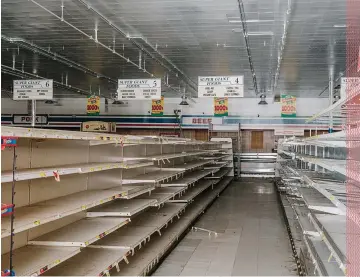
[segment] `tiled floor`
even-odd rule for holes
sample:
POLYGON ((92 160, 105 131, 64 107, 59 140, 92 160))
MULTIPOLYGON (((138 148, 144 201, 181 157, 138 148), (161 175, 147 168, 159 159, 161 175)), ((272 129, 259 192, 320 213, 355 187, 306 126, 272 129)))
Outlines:
POLYGON ((192 231, 186 236, 164 261, 153 275, 158 276, 191 276, 208 275, 212 276, 239 275, 278 275, 297 275, 296 265, 293 259, 288 236, 273 184, 265 180, 248 179, 241 181, 233 182, 194 226, 217 232, 216 236, 205 231, 192 231))

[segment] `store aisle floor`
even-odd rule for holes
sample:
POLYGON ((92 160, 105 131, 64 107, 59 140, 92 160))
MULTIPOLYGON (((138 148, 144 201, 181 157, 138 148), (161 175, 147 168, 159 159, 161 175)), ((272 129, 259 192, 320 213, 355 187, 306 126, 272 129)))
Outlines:
POLYGON ((200 276, 209 275, 213 276, 236 275, 284 275, 282 276, 297 275, 296 266, 293 257, 282 213, 279 206, 274 185, 268 180, 247 179, 245 180, 232 182, 195 225, 197 227, 216 232, 217 236, 204 230, 192 231, 183 239, 164 261, 153 275, 158 276, 200 276))

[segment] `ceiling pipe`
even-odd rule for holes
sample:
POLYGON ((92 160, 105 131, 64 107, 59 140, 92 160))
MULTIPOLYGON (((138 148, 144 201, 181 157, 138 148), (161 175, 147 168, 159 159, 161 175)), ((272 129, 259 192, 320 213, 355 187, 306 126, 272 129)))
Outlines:
POLYGON ((274 85, 273 90, 275 90, 277 88, 280 71, 283 58, 284 51, 286 43, 287 35, 288 31, 289 23, 291 19, 292 11, 292 1, 290 0, 288 0, 288 4, 285 19, 284 24, 284 28, 281 40, 280 49, 277 64, 274 80, 274 85))
POLYGON ((168 71, 172 72, 176 71, 177 74, 175 74, 178 79, 179 72, 182 77, 184 78, 180 78, 184 81, 193 89, 197 92, 197 84, 192 80, 174 64, 166 57, 157 50, 157 47, 155 47, 141 37, 140 37, 146 44, 148 46, 166 61, 173 69, 172 69, 167 66, 157 58, 150 52, 145 49, 131 37, 101 13, 87 3, 86 1, 82 0, 78 0, 80 3, 84 5, 87 9, 92 11, 94 13, 100 18, 108 24, 120 34, 129 40, 135 46, 140 50, 153 59, 168 71))
POLYGON ((4 35, 0 35, 2 39, 8 42, 13 43, 23 48, 28 50, 37 52, 39 54, 49 58, 57 61, 68 66, 68 67, 76 69, 94 77, 98 78, 102 78, 107 80, 112 83, 117 83, 117 81, 109 77, 94 71, 89 68, 84 66, 69 59, 63 56, 44 48, 39 46, 24 39, 20 38, 11 38, 4 35))
POLYGON ((243 33, 245 40, 246 47, 248 56, 250 68, 252 74, 253 84, 254 89, 256 96, 258 93, 258 88, 256 75, 252 59, 251 53, 250 44, 248 36, 246 21, 245 11, 244 7, 243 2, 242 0, 238 0, 238 5, 240 14, 241 24, 242 22, 243 33))
MULTIPOLYGON (((181 70, 174 64, 164 55, 160 52, 158 51, 157 47, 154 46, 145 39, 142 37, 140 37, 146 44, 148 46, 160 56, 168 63, 177 71, 176 76, 177 77, 178 77, 178 73, 183 76, 183 79, 180 79, 183 81, 194 90, 197 91, 197 83, 195 82, 190 78, 181 70), (189 82, 187 82, 184 80, 185 79, 189 82), (188 83, 190 82, 191 84, 188 83)), ((135 45, 137 45, 137 42, 134 42, 135 45)), ((171 69, 168 71, 172 71, 171 69)), ((139 45, 138 47, 140 47, 139 45)))
MULTIPOLYGON (((30 1, 47 12, 74 29, 86 37, 91 40, 95 39, 90 35, 83 31, 64 19, 63 19, 53 12, 34 0, 28 0, 30 1)), ((123 59, 134 66, 138 68, 138 64, 132 61, 128 58, 112 49, 106 45, 99 41, 96 42, 96 43, 116 55, 123 59)), ((151 76, 152 77, 154 77, 154 74, 144 69, 143 72, 151 76)), ((162 82, 165 86, 171 89, 172 88, 164 83, 166 82, 162 82)))
MULTIPOLYGON (((39 76, 39 75, 26 72, 22 72, 21 70, 15 69, 11 69, 13 68, 2 64, 1 67, 1 72, 10 75, 15 76, 20 78, 39 79, 46 79, 45 77, 39 76)), ((87 95, 91 94, 87 91, 70 85, 63 84, 60 82, 53 80, 53 82, 54 86, 58 87, 77 93, 83 95, 87 95)))

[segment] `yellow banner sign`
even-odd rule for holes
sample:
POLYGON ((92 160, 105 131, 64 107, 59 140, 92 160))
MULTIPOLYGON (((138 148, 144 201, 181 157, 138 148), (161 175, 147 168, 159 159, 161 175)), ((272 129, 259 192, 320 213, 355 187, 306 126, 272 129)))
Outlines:
POLYGON ((215 97, 214 100, 214 116, 218 116, 219 117, 224 116, 228 116, 228 98, 219 98, 215 97))
POLYGON ((281 117, 296 117, 296 97, 289 95, 281 95, 281 117))
POLYGON ((87 115, 99 115, 100 113, 100 97, 98 96, 88 96, 87 101, 87 108, 86 106, 87 115))
POLYGON ((163 116, 164 112, 164 97, 162 96, 160 100, 152 100, 152 110, 151 115, 154 116, 163 116))

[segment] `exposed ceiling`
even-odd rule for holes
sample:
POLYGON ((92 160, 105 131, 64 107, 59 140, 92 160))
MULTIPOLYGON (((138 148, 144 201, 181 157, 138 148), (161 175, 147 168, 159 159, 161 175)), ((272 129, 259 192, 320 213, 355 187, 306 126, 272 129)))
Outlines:
POLYGON ((246 97, 255 97, 257 92, 271 94, 287 93, 302 97, 326 97, 329 77, 332 71, 336 80, 345 69, 346 59, 346 1, 314 0, 127 0, 1 0, 2 58, 2 90, 11 91, 12 80, 22 77, 31 78, 51 78, 57 81, 56 97, 77 97, 90 92, 100 92, 102 96, 111 97, 116 91, 117 78, 146 78, 157 77, 163 79, 163 94, 167 97, 179 96, 179 91, 185 87, 188 96, 196 97, 197 77, 209 75, 244 75, 246 97), (244 28, 248 35, 246 43, 243 32, 244 28), (256 79, 257 89, 253 88, 256 79), (250 64, 255 74, 254 79, 250 64))

